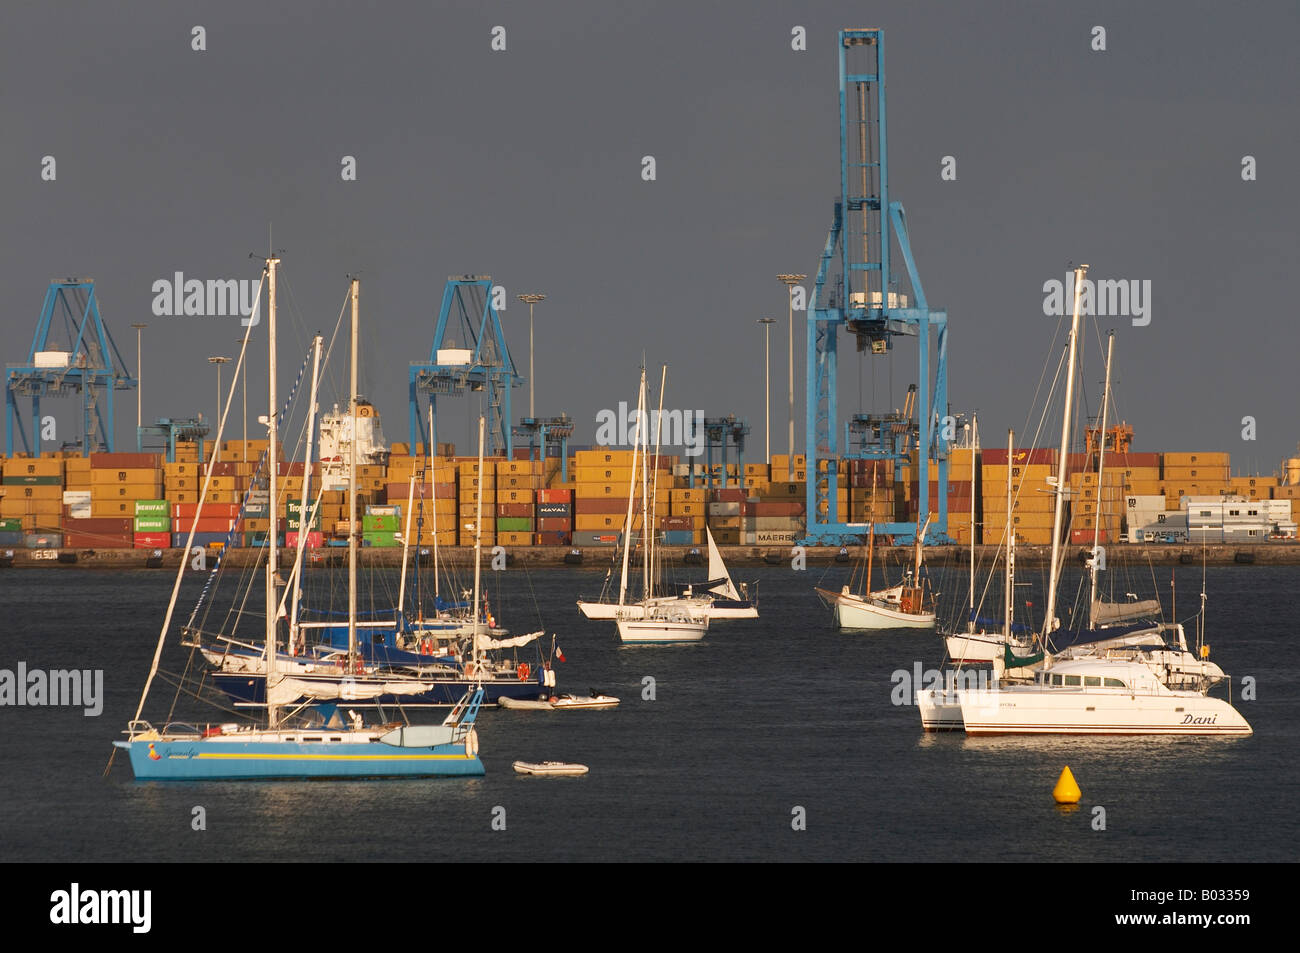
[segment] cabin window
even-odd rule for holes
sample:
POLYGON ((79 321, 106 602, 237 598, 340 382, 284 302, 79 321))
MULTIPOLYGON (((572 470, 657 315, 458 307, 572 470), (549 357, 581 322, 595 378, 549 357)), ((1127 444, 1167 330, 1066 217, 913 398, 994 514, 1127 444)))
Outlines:
POLYGON ((1240 511, 1235 509, 1229 511, 1229 515, 1233 516, 1237 516, 1240 515, 1240 511))
POLYGON ((1125 688, 1125 684, 1122 680, 1109 677, 1104 678, 1104 687, 1125 688))
POLYGON ((343 740, 341 736, 331 736, 330 741, 333 742, 340 742, 343 740))
POLYGON ((1084 676, 1084 685, 1087 687, 1101 687, 1101 677, 1097 676, 1084 676))
POLYGON ((1081 676, 1077 675, 1066 675, 1064 678, 1064 685, 1068 687, 1081 685, 1081 676))
POLYGON ((320 736, 310 737, 304 736, 303 741, 304 743, 309 742, 319 742, 323 740, 320 736))
POLYGON ((1051 684, 1054 686, 1061 686, 1063 683, 1062 676, 1058 674, 1051 675, 1051 684))

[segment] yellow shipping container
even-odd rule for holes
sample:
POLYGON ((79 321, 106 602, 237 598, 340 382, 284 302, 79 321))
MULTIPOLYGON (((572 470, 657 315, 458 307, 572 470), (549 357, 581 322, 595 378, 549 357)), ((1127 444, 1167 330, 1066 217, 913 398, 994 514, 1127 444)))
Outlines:
POLYGON ((1166 466, 1164 472, 1164 479, 1166 483, 1205 483, 1226 484, 1230 481, 1229 469, 1226 465, 1222 466, 1213 466, 1203 465, 1191 467, 1174 467, 1166 466))
POLYGON ((9 485, 2 487, 4 500, 55 500, 61 503, 64 487, 57 485, 9 485))
POLYGON ((1166 470, 1170 468, 1215 467, 1222 467, 1227 468, 1230 464, 1229 454, 1225 452, 1164 452, 1162 459, 1163 465, 1166 470))
POLYGON ((44 477, 63 476, 65 460, 61 458, 11 458, 5 462, 3 472, 9 476, 39 476, 44 477))
POLYGON ((575 452, 571 462, 573 467, 633 467, 635 450, 600 449, 575 452))
POLYGON ((119 484, 152 484, 162 486, 162 475, 161 471, 149 468, 107 469, 101 468, 90 470, 92 486, 119 484))

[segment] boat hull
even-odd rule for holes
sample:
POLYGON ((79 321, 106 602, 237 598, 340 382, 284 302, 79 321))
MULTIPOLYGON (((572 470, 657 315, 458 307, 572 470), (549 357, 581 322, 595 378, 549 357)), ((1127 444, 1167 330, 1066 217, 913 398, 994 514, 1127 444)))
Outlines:
POLYGON ((181 740, 127 741, 114 743, 127 750, 135 777, 139 780, 332 779, 345 778, 480 776, 485 773, 480 758, 467 752, 465 742, 416 748, 400 747, 379 742, 363 743, 310 743, 279 741, 239 741, 198 738, 181 740))
POLYGON ((902 629, 933 630, 935 626, 935 616, 934 612, 907 613, 850 597, 841 596, 836 599, 834 617, 838 627, 846 629, 902 629))
POLYGON ((620 639, 626 644, 674 644, 699 642, 703 640, 707 631, 707 623, 677 622, 663 620, 619 619, 617 623, 620 639))
MULTIPOLYGON (((670 599, 657 601, 655 605, 684 608, 694 615, 707 616, 711 621, 722 619, 758 619, 758 610, 751 602, 744 600, 693 600, 670 599)), ((615 603, 579 602, 578 607, 585 618, 593 620, 615 620, 621 617, 639 619, 644 617, 644 606, 636 603, 620 606, 615 603)))
POLYGON ((953 690, 934 688, 916 692, 915 703, 921 718, 923 730, 928 732, 951 731, 962 731, 965 726, 963 721, 959 693, 953 690))
POLYGON ((1125 690, 1078 692, 1055 688, 1025 687, 960 692, 961 715, 967 735, 1048 734, 1248 736, 1253 731, 1243 717, 1225 701, 1195 693, 1176 692, 1157 694, 1131 693, 1125 690))

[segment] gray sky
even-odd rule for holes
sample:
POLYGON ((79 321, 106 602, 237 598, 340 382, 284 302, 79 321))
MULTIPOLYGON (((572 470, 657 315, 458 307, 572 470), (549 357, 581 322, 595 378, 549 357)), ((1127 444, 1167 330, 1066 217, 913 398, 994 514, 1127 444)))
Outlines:
MULTIPOLYGON (((49 278, 91 275, 117 344, 134 364, 133 321, 144 321, 145 419, 212 411, 215 383, 207 355, 234 353, 237 318, 152 316, 152 282, 162 277, 255 278, 270 222, 292 296, 283 362, 296 370, 307 330, 333 327, 352 271, 363 275, 364 389, 379 404, 389 439, 406 439, 406 365, 427 357, 443 283, 448 274, 489 273, 511 293, 506 328, 521 371, 527 368, 527 310, 513 295, 537 290, 537 412, 577 418, 576 442, 591 442, 596 411, 634 398, 637 363, 669 363, 668 406, 747 416, 753 428, 748 458, 763 454, 762 316, 780 318, 773 330, 773 450, 785 451, 785 294, 778 271, 815 273, 838 186, 835 30, 846 25, 886 28, 891 197, 904 203, 926 294, 950 319, 950 397, 954 411, 978 409, 986 435, 1023 425, 1056 324, 1042 314, 1043 283, 1083 260, 1097 277, 1151 280, 1151 324, 1107 321, 1117 329, 1116 399, 1142 450, 1230 450, 1234 472, 1271 471, 1299 440, 1291 403, 1299 343, 1288 292, 1297 257, 1294 106, 1300 9, 1293 4, 1179 4, 759 3, 740 4, 332 3, 9 3, 0 17, 0 170, 4 183, 4 363, 24 360, 49 278), (790 28, 807 27, 808 51, 790 50, 790 28), (940 181, 942 156, 957 157, 957 181, 940 181), (1241 181, 1242 156, 1257 157, 1258 181, 1241 181), (357 182, 341 181, 342 156, 357 157, 357 182), (657 181, 641 181, 641 156, 656 156, 657 181), (492 26, 506 27, 507 51, 490 50, 492 26), (207 51, 191 51, 193 25, 206 27, 207 51), (1106 52, 1089 49, 1095 24, 1106 27, 1106 52), (56 157, 57 180, 40 180, 44 155, 56 157), (1240 438, 1245 415, 1257 419, 1258 440, 1240 438)), ((890 359, 867 359, 863 410, 900 403, 916 362, 905 345, 890 359)), ((858 409, 858 360, 847 337, 841 342, 844 411, 858 409)), ((468 448, 468 402, 445 406, 439 435, 468 448)), ((804 343, 796 326, 796 451, 802 451, 804 343)), ((118 449, 131 449, 132 395, 118 413, 118 449)), ((263 336, 248 379, 264 395, 263 336)), ((77 426, 70 408, 59 408, 61 436, 77 426)), ((1095 388, 1102 375, 1094 354, 1084 376, 1095 388)), ((527 410, 527 386, 515 392, 515 417, 527 410)))

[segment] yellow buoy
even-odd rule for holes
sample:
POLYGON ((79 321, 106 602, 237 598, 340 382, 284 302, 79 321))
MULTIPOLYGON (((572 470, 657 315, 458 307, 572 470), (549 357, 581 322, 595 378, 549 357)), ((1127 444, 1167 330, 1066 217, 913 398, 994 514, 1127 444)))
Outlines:
POLYGON ((1081 792, 1069 767, 1065 765, 1052 792, 1054 800, 1059 804, 1077 804, 1081 797, 1081 792))

